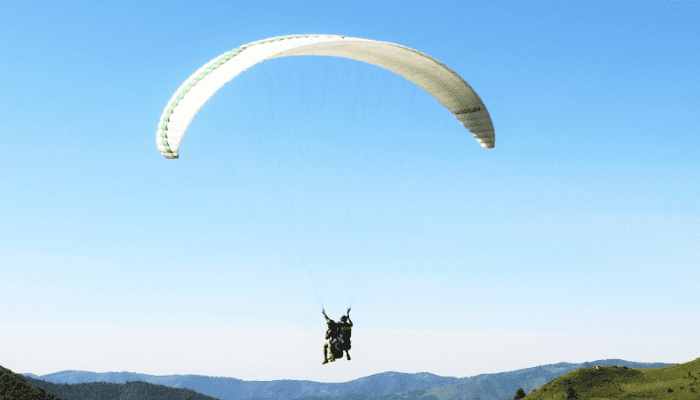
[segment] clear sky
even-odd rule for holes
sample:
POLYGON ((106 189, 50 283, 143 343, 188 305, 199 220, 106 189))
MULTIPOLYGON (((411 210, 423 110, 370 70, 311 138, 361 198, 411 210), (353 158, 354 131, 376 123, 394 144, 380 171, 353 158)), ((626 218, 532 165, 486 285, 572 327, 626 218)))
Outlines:
POLYGON ((306 378, 327 381, 348 379, 386 370, 423 371, 460 376, 532 366, 541 363, 617 357, 643 361, 684 361, 698 357, 700 290, 700 27, 700 1, 651 1, 421 2, 420 6, 381 1, 265 2, 120 1, 101 6, 98 2, 3 2, 0 6, 0 308, 0 364, 21 372, 46 373, 64 369, 125 370, 159 374, 194 373, 261 379, 306 378), (384 70, 347 60, 307 58, 276 60, 254 68, 223 89, 197 116, 184 143, 180 161, 165 161, 155 149, 154 131, 163 106, 182 80, 213 56, 252 40, 290 33, 336 33, 398 42, 427 52, 463 75, 484 99, 496 125, 497 149, 484 152, 454 118, 427 94, 384 70), (351 303, 355 322, 354 361, 321 368, 322 302, 335 317, 351 303))

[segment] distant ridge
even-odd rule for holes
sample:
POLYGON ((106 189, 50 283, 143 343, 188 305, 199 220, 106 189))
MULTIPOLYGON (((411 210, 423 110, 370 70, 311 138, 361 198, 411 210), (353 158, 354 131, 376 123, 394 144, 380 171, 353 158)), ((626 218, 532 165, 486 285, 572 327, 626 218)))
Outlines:
POLYGON ((671 365, 662 363, 644 363, 612 359, 594 361, 583 363, 558 363, 500 373, 486 374, 463 378, 445 377, 429 373, 410 373, 386 372, 340 383, 324 383, 301 380, 249 381, 233 378, 194 375, 168 375, 160 376, 129 372, 114 372, 98 373, 86 371, 65 371, 39 376, 40 379, 55 383, 77 383, 98 382, 121 383, 140 381, 177 388, 185 388, 223 400, 280 400, 331 399, 344 400, 344 398, 365 399, 400 398, 406 400, 424 398, 432 398, 438 400, 497 400, 510 399, 517 388, 521 387, 528 391, 576 369, 600 365, 616 365, 631 368, 656 368, 671 365))
POLYGON ((209 396, 203 395, 187 389, 181 389, 141 382, 115 383, 105 383, 101 382, 74 384, 57 384, 39 380, 28 378, 33 387, 38 388, 63 400, 218 400, 209 396))

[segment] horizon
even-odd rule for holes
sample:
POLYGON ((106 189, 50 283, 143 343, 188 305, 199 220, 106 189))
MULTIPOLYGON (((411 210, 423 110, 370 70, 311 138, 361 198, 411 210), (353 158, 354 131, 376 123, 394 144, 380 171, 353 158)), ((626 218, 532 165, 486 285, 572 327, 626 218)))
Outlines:
POLYGON ((443 376, 467 376, 568 360, 625 359, 684 361, 698 356, 692 346, 700 329, 700 267, 700 137, 697 118, 700 101, 699 1, 540 3, 438 1, 410 6, 396 1, 337 3, 310 1, 304 7, 279 1, 231 3, 211 0, 194 5, 161 1, 100 4, 76 0, 58 4, 46 2, 0 6, 0 53, 0 150, 0 294, 0 341, 13 344, 0 351, 1 363, 11 369, 39 373, 70 368, 82 370, 133 370, 162 375, 188 371, 244 379, 348 380, 388 370, 427 370, 443 376), (457 120, 426 92, 386 70, 349 60, 321 57, 292 57, 264 62, 233 80, 202 108, 190 127, 179 160, 163 160, 154 143, 157 123, 174 90, 196 69, 219 54, 254 40, 308 31, 391 41, 427 53, 461 75, 483 99, 495 125, 496 148, 485 152, 457 120), (324 305, 333 319, 352 305, 354 359, 321 366, 325 324, 320 310, 324 305))
POLYGON ((509 373, 544 367, 563 365, 572 365, 593 364, 597 362, 623 362, 639 364, 655 364, 676 365, 680 363, 669 363, 661 361, 635 361, 620 359, 598 359, 581 362, 574 362, 562 361, 553 363, 536 365, 529 367, 512 370, 479 373, 475 375, 461 376, 448 376, 436 374, 428 371, 407 372, 395 371, 385 371, 358 377, 343 381, 323 381, 303 379, 290 379, 286 378, 267 380, 251 380, 243 379, 232 376, 226 376, 206 375, 189 373, 177 374, 153 374, 131 371, 107 371, 69 370, 62 370, 44 374, 37 374, 29 372, 20 372, 20 374, 40 378, 56 375, 70 373, 109 374, 125 374, 144 375, 156 377, 172 377, 176 376, 185 377, 201 377, 223 379, 232 379, 244 382, 261 382, 284 381, 305 381, 326 384, 343 384, 366 378, 389 374, 410 375, 429 375, 442 378, 461 379, 466 379, 478 377, 484 375, 495 375, 505 373, 509 373))

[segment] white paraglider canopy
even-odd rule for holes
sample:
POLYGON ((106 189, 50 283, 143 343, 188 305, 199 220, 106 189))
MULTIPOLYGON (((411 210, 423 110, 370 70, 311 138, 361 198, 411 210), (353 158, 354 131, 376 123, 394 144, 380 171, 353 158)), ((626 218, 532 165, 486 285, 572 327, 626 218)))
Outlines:
POLYGON ((266 60, 291 56, 326 56, 346 58, 382 67, 412 82, 429 93, 453 114, 472 134, 482 147, 489 149, 495 147, 495 135, 492 121, 486 108, 477 94, 458 74, 431 57, 416 50, 393 43, 345 36, 308 34, 275 37, 249 43, 218 56, 197 70, 179 87, 166 106, 159 122, 156 136, 157 146, 162 155, 167 158, 177 158, 180 145, 188 127, 199 110, 219 89, 244 71, 266 60))

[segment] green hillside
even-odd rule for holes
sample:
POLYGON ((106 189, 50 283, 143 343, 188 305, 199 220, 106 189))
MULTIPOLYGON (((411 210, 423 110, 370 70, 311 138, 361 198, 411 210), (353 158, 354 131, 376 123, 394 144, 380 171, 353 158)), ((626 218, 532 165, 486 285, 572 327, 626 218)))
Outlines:
POLYGON ((58 400, 53 396, 38 388, 33 387, 25 378, 7 369, 0 367, 0 400, 58 400))
POLYGON ((634 369, 623 367, 596 367, 577 370, 554 380, 538 389, 532 391, 524 400, 661 400, 700 400, 700 359, 691 362, 668 367, 651 369, 634 369))

